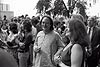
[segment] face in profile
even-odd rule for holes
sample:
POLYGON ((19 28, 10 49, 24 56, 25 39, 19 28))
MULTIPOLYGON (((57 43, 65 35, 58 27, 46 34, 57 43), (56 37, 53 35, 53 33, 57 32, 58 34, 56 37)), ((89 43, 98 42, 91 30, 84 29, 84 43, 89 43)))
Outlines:
POLYGON ((51 27, 50 22, 49 18, 45 17, 44 17, 42 21, 42 27, 44 31, 49 31, 50 29, 50 25, 51 27))

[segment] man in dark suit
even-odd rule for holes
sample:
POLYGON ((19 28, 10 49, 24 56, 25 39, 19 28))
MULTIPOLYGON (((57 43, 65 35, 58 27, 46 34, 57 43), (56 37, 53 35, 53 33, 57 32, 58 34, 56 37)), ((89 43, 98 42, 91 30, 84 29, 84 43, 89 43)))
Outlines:
POLYGON ((99 59, 100 53, 99 55, 100 51, 100 29, 96 27, 96 22, 97 24, 95 17, 90 17, 88 20, 88 28, 87 33, 88 33, 90 38, 92 51, 92 55, 91 56, 87 58, 87 66, 90 67, 96 67, 98 65, 99 59))

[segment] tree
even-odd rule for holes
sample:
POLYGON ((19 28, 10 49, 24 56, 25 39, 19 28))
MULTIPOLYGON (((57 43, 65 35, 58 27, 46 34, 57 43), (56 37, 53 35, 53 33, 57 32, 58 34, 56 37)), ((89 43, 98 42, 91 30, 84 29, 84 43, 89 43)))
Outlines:
POLYGON ((58 14, 59 15, 63 14, 63 10, 67 9, 66 8, 64 4, 63 0, 56 0, 54 3, 54 15, 58 14))
POLYGON ((78 10, 78 13, 82 15, 84 18, 86 22, 87 17, 86 19, 86 12, 85 11, 86 7, 84 2, 78 2, 77 1, 76 6, 78 10))
POLYGON ((51 0, 39 0, 36 6, 36 10, 37 8, 38 13, 42 13, 47 10, 50 6, 51 0))
POLYGON ((42 13, 40 14, 46 13, 50 15, 52 13, 54 16, 58 14, 59 15, 64 15, 64 16, 68 15, 68 12, 66 7, 63 1, 64 0, 55 0, 54 3, 50 2, 54 0, 39 0, 36 6, 36 8, 38 12, 36 13, 42 13), (53 3, 53 7, 52 5, 53 3))

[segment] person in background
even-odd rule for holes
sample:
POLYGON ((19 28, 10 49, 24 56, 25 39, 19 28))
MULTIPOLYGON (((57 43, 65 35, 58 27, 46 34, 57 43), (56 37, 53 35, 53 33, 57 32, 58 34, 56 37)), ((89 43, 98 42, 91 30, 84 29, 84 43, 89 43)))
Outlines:
POLYGON ((58 20, 54 20, 54 30, 60 34, 60 31, 58 29, 60 28, 61 24, 62 23, 58 20))
POLYGON ((4 15, 3 21, 3 25, 7 26, 9 22, 6 15, 4 15))
POLYGON ((20 22, 19 24, 18 19, 19 18, 15 17, 14 16, 13 23, 16 23, 18 27, 18 30, 20 30, 20 22))
POLYGON ((8 31, 10 31, 8 29, 10 22, 6 21, 3 21, 2 30, 2 31, 7 32, 8 36, 9 35, 8 31))
POLYGON ((3 20, 7 20, 7 16, 5 15, 4 14, 3 20))
POLYGON ((68 18, 65 24, 65 29, 63 33, 62 34, 62 40, 66 46, 70 43, 70 38, 68 36, 68 31, 69 27, 68 29, 69 20, 68 18))
POLYGON ((35 58, 34 65, 36 67, 56 67, 57 66, 56 61, 56 59, 54 59, 60 55, 62 50, 63 50, 64 45, 59 34, 55 31, 54 30, 53 25, 53 21, 51 17, 46 15, 47 16, 43 16, 40 22, 42 26, 42 28, 43 30, 38 33, 34 44, 34 48, 35 56, 34 54, 35 58))
POLYGON ((19 51, 18 55, 19 61, 19 67, 27 67, 28 66, 29 52, 29 47, 32 43, 32 38, 33 40, 32 33, 32 25, 30 21, 29 20, 25 20, 23 23, 24 37, 22 38, 24 38, 22 42, 20 40, 16 40, 16 41, 19 45, 19 50, 17 51, 19 51))
POLYGON ((62 25, 60 21, 58 20, 54 20, 54 30, 60 34, 61 37, 61 31, 62 31, 61 27, 62 25))
POLYGON ((95 17, 89 17, 88 20, 87 32, 90 38, 91 43, 92 55, 87 58, 87 66, 90 67, 97 67, 98 65, 98 64, 100 57, 100 30, 97 26, 97 22, 95 17))
POLYGON ((32 27, 32 36, 33 34, 32 44, 30 45, 29 58, 29 63, 32 67, 34 58, 33 56, 34 52, 33 51, 34 42, 37 34, 37 30, 36 26, 39 22, 39 20, 35 17, 31 19, 32 27))
POLYGON ((8 26, 4 25, 3 25, 1 29, 3 30, 1 31, 7 32, 8 30, 8 26))
MULTIPOLYGON (((32 20, 31 18, 32 28, 32 32, 33 36, 36 36, 37 34, 37 28, 36 27, 39 22, 39 21, 35 16, 32 20)), ((35 41, 35 38, 34 39, 35 41)))
POLYGON ((16 23, 10 23, 9 26, 10 24, 9 30, 9 34, 7 38, 7 42, 6 42, 8 47, 8 51, 12 56, 13 54, 13 56, 16 60, 18 63, 18 54, 17 50, 19 46, 16 42, 15 40, 17 39, 18 35, 18 27, 16 23))
POLYGON ((36 25, 37 33, 41 31, 42 31, 42 27, 40 22, 36 25))
MULTIPOLYGON (((4 21, 0 20, 0 40, 5 43, 6 43, 8 34, 6 34, 8 33, 2 30, 3 22, 4 21)), ((4 44, 0 44, 0 47, 4 46, 4 44)), ((5 45, 6 47, 6 44, 5 45)))

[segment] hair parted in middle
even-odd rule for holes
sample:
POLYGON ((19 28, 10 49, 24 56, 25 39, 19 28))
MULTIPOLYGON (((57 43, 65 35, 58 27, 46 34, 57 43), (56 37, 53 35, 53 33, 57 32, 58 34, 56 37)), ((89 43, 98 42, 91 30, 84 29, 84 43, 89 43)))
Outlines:
POLYGON ((50 16, 46 15, 42 17, 40 23, 41 24, 43 19, 46 17, 47 18, 50 20, 50 26, 51 24, 50 30, 52 31, 54 28, 53 24, 53 20, 50 16))

